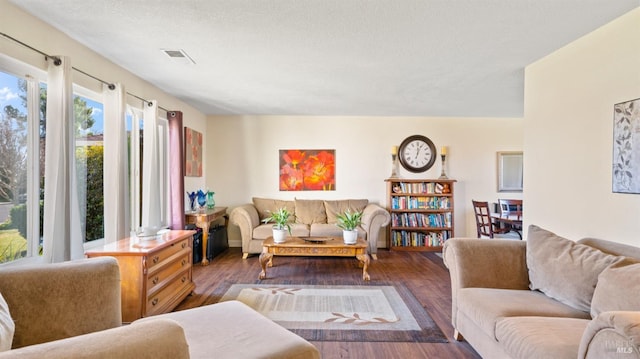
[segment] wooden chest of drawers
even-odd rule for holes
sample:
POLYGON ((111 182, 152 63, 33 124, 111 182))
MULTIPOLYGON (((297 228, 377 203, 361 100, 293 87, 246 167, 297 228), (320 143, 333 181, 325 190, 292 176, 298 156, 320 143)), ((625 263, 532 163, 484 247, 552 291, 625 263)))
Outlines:
POLYGON ((87 257, 110 256, 114 257, 118 260, 120 269, 123 322, 131 322, 139 318, 171 311, 188 295, 194 290, 195 286, 192 281, 192 244, 194 231, 183 231, 179 230, 166 233, 153 240, 144 240, 134 237, 128 238, 100 247, 91 249, 85 253, 87 257))

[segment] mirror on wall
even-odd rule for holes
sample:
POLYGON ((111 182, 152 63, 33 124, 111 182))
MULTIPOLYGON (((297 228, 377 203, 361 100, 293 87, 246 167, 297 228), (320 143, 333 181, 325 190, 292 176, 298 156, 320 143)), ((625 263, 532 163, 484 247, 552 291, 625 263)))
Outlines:
POLYGON ((498 186, 498 192, 523 192, 523 151, 504 151, 502 152, 497 152, 498 186))

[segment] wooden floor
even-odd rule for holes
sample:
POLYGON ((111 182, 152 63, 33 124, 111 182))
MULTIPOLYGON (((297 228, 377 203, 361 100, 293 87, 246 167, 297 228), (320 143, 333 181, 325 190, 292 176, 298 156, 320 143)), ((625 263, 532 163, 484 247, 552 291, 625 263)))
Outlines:
MULTIPOLYGON (((379 250, 377 262, 372 260, 369 270, 372 284, 378 281, 403 283, 415 296, 449 339, 449 343, 405 343, 383 342, 313 342, 325 358, 481 358, 466 342, 457 342, 452 339, 453 328, 450 323, 451 297, 449 275, 440 258, 433 253, 405 252, 379 250)), ((232 248, 218 256, 208 266, 194 265, 193 275, 196 286, 195 292, 181 303, 176 310, 181 310, 218 302, 223 293, 222 289, 233 283, 294 284, 366 284, 361 278, 362 270, 357 267, 357 260, 349 258, 307 257, 274 257, 274 267, 267 270, 267 280, 258 280, 260 269, 257 255, 251 256, 247 260, 242 259, 240 248, 232 248)))

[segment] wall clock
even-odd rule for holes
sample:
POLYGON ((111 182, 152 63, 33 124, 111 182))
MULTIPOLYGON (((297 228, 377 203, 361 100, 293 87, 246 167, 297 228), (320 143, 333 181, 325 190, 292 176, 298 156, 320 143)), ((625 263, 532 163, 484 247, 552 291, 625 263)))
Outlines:
POLYGON ((436 159, 436 150, 432 141, 426 137, 421 135, 412 135, 403 140, 398 149, 398 155, 400 163, 406 170, 416 173, 423 172, 432 167, 436 159))

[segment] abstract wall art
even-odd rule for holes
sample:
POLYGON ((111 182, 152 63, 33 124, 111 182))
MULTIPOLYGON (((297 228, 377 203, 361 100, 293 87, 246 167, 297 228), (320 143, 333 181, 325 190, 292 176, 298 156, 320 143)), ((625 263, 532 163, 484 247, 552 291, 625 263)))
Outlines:
POLYGON ((185 176, 192 177, 202 177, 202 157, 203 137, 201 133, 185 126, 185 176))
POLYGON ((614 105, 613 142, 612 183, 612 188, 613 192, 622 193, 632 193, 636 194, 640 193, 640 99, 636 99, 620 103, 614 105))

